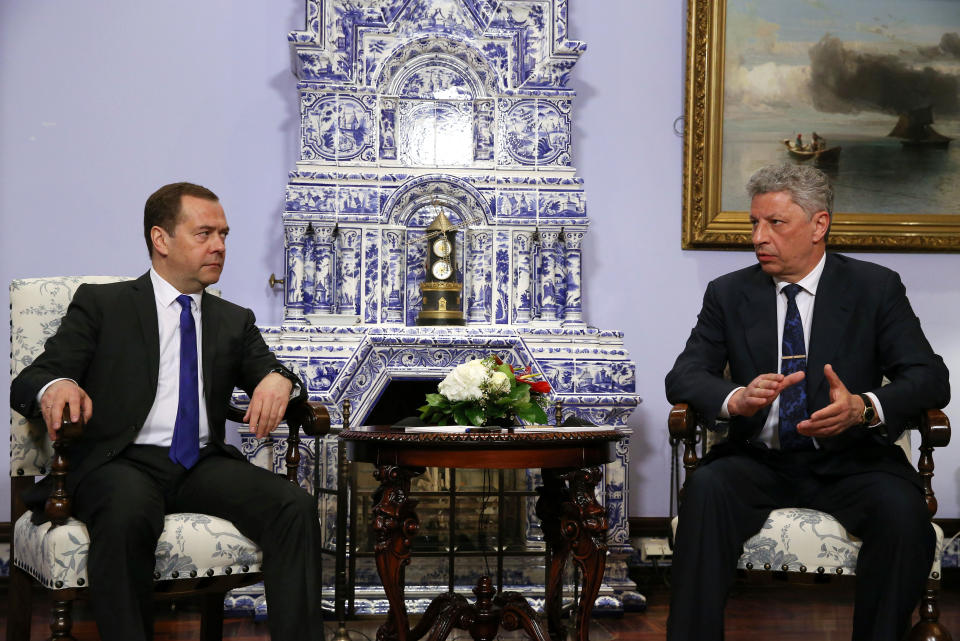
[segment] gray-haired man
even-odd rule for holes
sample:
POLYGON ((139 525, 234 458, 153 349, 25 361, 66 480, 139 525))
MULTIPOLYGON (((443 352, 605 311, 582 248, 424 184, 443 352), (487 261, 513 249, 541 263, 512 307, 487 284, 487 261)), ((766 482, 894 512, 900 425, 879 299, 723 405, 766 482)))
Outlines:
POLYGON ((707 420, 729 419, 729 440, 712 450, 688 481, 676 538, 668 640, 706 641, 723 638, 723 609, 743 542, 759 529, 774 507, 810 507, 830 513, 864 542, 859 555, 853 638, 873 641, 902 639, 933 559, 935 545, 918 474, 895 443, 909 418, 926 408, 943 407, 949 400, 948 372, 941 358, 933 352, 908 301, 898 274, 884 267, 825 251, 833 208, 833 193, 827 176, 812 167, 787 165, 763 167, 750 180, 752 239, 758 264, 720 277, 708 285, 695 328, 665 381, 669 402, 690 402, 707 420), (722 375, 729 364, 730 380, 722 375))

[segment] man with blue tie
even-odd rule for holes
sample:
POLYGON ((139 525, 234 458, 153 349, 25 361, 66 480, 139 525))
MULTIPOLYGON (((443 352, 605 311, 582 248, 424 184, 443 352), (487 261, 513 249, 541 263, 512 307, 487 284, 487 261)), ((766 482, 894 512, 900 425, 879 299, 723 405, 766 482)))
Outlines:
POLYGON ((813 167, 786 165, 762 167, 748 182, 753 244, 758 264, 709 282, 695 328, 665 381, 669 402, 689 402, 707 421, 728 420, 729 440, 713 448, 687 483, 675 541, 668 637, 669 641, 707 641, 723 639, 723 610, 743 543, 761 528, 772 508, 808 507, 831 513, 864 543, 858 557, 853 639, 867 641, 898 641, 906 632, 933 559, 935 542, 918 474, 895 443, 908 419, 926 408, 941 408, 949 402, 949 376, 942 359, 933 352, 909 303, 898 274, 884 267, 825 251, 833 209, 833 192, 828 178, 813 167))
MULTIPOLYGON (((152 263, 149 272, 130 282, 80 286, 56 334, 47 341, 44 352, 11 383, 11 404, 25 415, 42 415, 52 439, 56 437, 63 410, 69 405, 72 420, 85 419, 84 436, 71 449, 71 469, 66 480, 76 516, 86 524, 91 540, 88 559, 89 593, 101 639, 127 641, 152 638, 154 553, 166 513, 197 512, 226 518, 262 548, 271 637, 276 641, 323 640, 317 547, 321 537, 315 503, 311 495, 271 472, 254 466, 224 440, 226 408, 235 386, 246 390, 251 400, 245 419, 259 438, 276 429, 291 398, 306 397, 302 383, 274 357, 262 339, 252 312, 203 291, 218 280, 223 268, 228 227, 223 208, 213 192, 188 182, 163 186, 146 200, 143 232, 152 263)), ((43 497, 27 496, 28 505, 43 497)))

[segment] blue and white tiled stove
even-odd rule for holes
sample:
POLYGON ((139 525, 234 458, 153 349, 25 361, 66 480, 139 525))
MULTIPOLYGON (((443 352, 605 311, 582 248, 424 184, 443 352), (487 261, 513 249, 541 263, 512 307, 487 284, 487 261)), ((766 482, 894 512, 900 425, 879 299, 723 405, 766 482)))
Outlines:
MULTIPOLYGON (((301 103, 300 157, 288 180, 283 221, 285 244, 284 325, 262 329, 269 344, 307 383, 311 397, 328 405, 335 426, 341 425, 340 406, 348 398, 354 406, 352 424, 362 424, 392 380, 441 379, 457 364, 493 353, 518 366, 531 366, 552 384, 551 401, 563 400, 564 414, 622 427, 639 400, 635 392, 635 367, 623 345, 622 333, 587 326, 582 307, 583 240, 589 226, 583 182, 571 165, 573 91, 566 85, 585 44, 567 38, 567 0, 307 0, 306 29, 288 34, 301 103), (456 252, 463 281, 464 327, 416 327, 425 272, 425 229, 441 210, 458 227, 456 252)), ((610 556, 599 606, 617 609, 641 599, 626 576, 626 559, 630 553, 626 512, 628 447, 626 440, 606 470, 601 500, 610 514, 610 556)), ((335 486, 336 437, 327 437, 317 458, 304 444, 304 482, 309 484, 312 464, 320 464, 321 485, 335 486)), ((247 435, 243 445, 250 459, 281 466, 283 453, 247 435)), ((422 593, 446 591, 445 577, 432 582, 425 573, 422 593)), ((375 576, 358 576, 358 590, 372 594, 378 584, 375 576)), ((323 503, 328 542, 332 540, 334 506, 323 503)), ((357 605, 373 612, 386 606, 375 595, 357 605)), ((530 572, 529 585, 542 584, 542 575, 530 572)), ((542 545, 533 527, 530 546, 542 545)))

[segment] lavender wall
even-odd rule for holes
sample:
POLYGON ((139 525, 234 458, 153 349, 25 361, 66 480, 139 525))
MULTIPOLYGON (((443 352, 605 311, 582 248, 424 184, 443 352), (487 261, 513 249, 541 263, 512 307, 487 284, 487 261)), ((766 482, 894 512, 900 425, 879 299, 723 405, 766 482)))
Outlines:
MULTIPOLYGON (((52 0, 7 0, 0 4, 0 282, 0 306, 7 309, 7 284, 12 278, 63 274, 140 274, 148 266, 140 228, 143 200, 157 185, 176 180, 193 180, 219 193, 233 229, 222 287, 225 296, 252 306, 262 324, 279 323, 282 301, 265 285, 270 272, 282 269, 280 214, 286 174, 295 161, 298 111, 285 34, 303 24, 303 0, 167 0, 103 0, 93 3, 65 3, 52 0)), ((671 129, 683 106, 685 22, 681 2, 606 1, 598 12, 595 0, 571 0, 570 35, 589 44, 573 76, 577 92, 574 161, 586 181, 593 225, 584 250, 586 320, 594 325, 625 330, 628 346, 638 364, 637 388, 644 401, 633 417, 631 517, 667 515, 669 455, 662 381, 693 324, 704 286, 713 276, 750 263, 752 255, 741 252, 686 252, 679 250, 682 140, 671 129)), ((898 255, 867 256, 900 271, 930 340, 956 372, 960 367, 958 256, 898 255)), ((940 455, 935 483, 943 517, 960 516, 958 443, 940 455)), ((0 459, 0 522, 9 512, 7 459, 0 459)), ((0 388, 7 389, 10 375, 2 372, 0 388)), ((949 408, 960 417, 960 401, 949 408)), ((1 341, 9 341, 5 323, 1 341)))

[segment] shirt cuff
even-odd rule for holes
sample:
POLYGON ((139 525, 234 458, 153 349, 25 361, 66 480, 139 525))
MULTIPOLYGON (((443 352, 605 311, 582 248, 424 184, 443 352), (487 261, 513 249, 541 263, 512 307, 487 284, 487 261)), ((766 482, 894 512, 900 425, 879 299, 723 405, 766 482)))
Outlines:
POLYGON ((61 377, 53 380, 48 383, 41 388, 36 397, 37 403, 39 406, 43 395, 48 388, 55 383, 64 380, 68 380, 77 384, 75 380, 65 377, 61 377))
POLYGON ((742 386, 740 386, 731 391, 725 398, 718 414, 718 418, 725 419, 731 418, 728 406, 729 401, 736 392, 745 388, 742 386))

